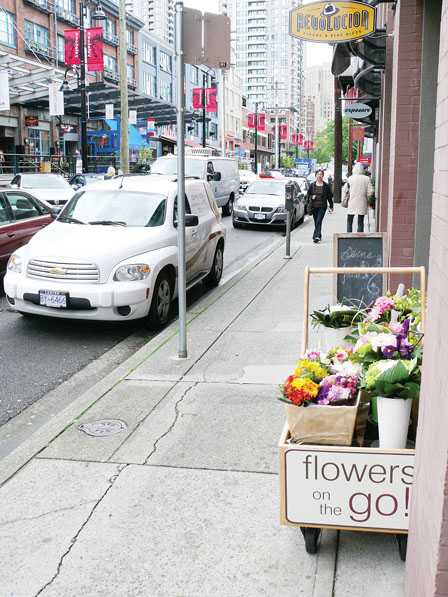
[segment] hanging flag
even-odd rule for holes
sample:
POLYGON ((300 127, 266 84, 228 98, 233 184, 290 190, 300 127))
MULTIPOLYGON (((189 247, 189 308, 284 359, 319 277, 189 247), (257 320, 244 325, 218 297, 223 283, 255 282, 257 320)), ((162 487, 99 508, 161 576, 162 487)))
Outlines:
POLYGON ((264 131, 265 129, 265 114, 258 114, 258 130, 260 131, 264 131))
POLYGON ((204 107, 203 104, 203 89, 201 88, 195 88, 192 90, 193 94, 193 109, 201 109, 204 107))
POLYGON ((308 141, 304 141, 304 149, 309 149, 309 143, 308 141))
POLYGON ((80 52, 80 29, 74 30, 64 30, 64 52, 65 54, 64 61, 66 65, 78 65, 81 63, 80 52))
POLYGON ((206 91, 206 111, 209 112, 213 112, 213 113, 217 112, 217 89, 215 88, 207 88, 206 91))
POLYGON ((309 141, 308 148, 309 146, 310 151, 313 151, 314 149, 314 141, 309 141))
POLYGON ((280 138, 283 139, 287 139, 287 125, 281 125, 280 128, 280 138))
POLYGON ((102 38, 103 27, 96 27, 94 28, 90 28, 86 30, 87 46, 87 70, 91 72, 96 71, 104 71, 103 43, 102 38))
POLYGON ((105 104, 105 118, 108 120, 114 119, 114 104, 105 104))
POLYGON ((154 136, 155 130, 155 119, 153 118, 147 118, 147 136, 154 136))
POLYGON ((60 115, 64 115, 64 96, 63 92, 59 90, 60 88, 60 83, 50 83, 49 86, 49 112, 50 116, 60 115))
POLYGON ((255 114, 248 114, 248 128, 255 128, 255 114))
POLYGON ((298 145, 303 145, 304 139, 304 135, 302 134, 298 134, 298 145))
POLYGON ((10 110, 9 86, 8 77, 8 70, 4 70, 0 72, 0 110, 10 110))
POLYGON ((295 145, 297 144, 298 136, 298 135, 293 133, 292 136, 292 144, 295 145))

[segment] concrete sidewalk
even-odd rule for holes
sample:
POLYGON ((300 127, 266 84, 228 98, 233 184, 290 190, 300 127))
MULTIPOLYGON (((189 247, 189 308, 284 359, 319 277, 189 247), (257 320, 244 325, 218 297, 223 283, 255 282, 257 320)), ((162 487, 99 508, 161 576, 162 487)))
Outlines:
MULTIPOLYGON (((332 232, 344 231, 344 210, 337 205, 334 214, 325 218, 323 228, 324 243, 313 245, 310 219, 292 233, 292 260, 284 260, 284 241, 188 311, 188 359, 178 359, 177 321, 164 331, 29 438, 2 462, 0 473, 0 541, 3 566, 0 570, 0 596, 187 596, 251 597, 284 595, 314 597, 403 596, 404 570, 393 535, 325 530, 318 555, 307 555, 300 529, 279 525, 278 455, 277 444, 284 422, 284 406, 276 400, 278 386, 295 367, 300 351, 304 266, 332 266, 332 232), (107 437, 92 437, 79 430, 80 424, 108 418, 126 421, 127 429, 107 437)), ((317 302, 331 293, 331 279, 321 276, 311 290, 317 302)))

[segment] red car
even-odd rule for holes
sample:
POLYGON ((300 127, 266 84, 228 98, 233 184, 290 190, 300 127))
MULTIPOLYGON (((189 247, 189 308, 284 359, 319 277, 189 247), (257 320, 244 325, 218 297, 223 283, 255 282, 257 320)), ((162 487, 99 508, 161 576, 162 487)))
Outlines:
POLYGON ((264 170, 266 171, 262 171, 259 175, 260 178, 281 178, 281 179, 285 178, 281 172, 276 170, 264 170))
POLYGON ((35 233, 52 222, 49 209, 41 202, 36 198, 32 194, 18 190, 0 189, 0 275, 5 274, 8 261, 11 254, 18 248, 27 243, 35 233))

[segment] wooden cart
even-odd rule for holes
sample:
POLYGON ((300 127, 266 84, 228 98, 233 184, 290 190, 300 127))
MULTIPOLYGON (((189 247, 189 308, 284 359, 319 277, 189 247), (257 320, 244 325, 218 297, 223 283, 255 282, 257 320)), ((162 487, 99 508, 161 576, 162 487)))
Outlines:
MULTIPOLYGON (((300 527, 304 536, 307 553, 317 553, 321 534, 323 528, 395 533, 401 559, 406 558, 407 538, 414 458, 414 449, 388 450, 372 447, 318 445, 289 443, 289 430, 286 422, 279 441, 280 515, 281 524, 300 527)), ((421 330, 424 331, 426 288, 425 268, 385 268, 306 268, 305 272, 302 353, 308 348, 309 287, 310 274, 419 274, 421 295, 421 330)), ((416 422, 418 403, 416 399, 414 417, 416 422)))

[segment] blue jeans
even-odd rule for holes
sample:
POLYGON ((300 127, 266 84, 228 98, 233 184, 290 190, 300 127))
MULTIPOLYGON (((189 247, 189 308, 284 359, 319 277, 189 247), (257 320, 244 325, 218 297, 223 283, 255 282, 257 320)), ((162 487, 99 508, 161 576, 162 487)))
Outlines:
POLYGON ((326 208, 318 208, 313 214, 314 221, 315 225, 315 228, 313 234, 313 239, 317 238, 321 239, 322 235, 321 232, 322 222, 324 218, 326 212, 326 208))
MULTIPOLYGON (((357 230, 358 233, 363 233, 364 231, 364 215, 358 215, 358 219, 357 230)), ((351 233, 353 228, 354 215, 347 215, 347 233, 351 233)))

